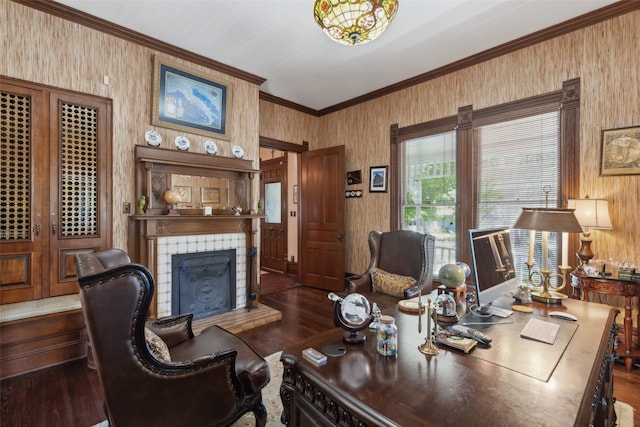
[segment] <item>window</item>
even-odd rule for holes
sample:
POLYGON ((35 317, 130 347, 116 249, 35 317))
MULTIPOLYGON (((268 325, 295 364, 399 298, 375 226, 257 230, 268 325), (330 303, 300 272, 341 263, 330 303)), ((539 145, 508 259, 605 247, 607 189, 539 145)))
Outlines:
POLYGON ((403 184, 404 188, 402 206, 402 229, 409 229, 434 235, 436 243, 434 265, 440 266, 456 260, 455 222, 456 204, 456 131, 450 131, 445 133, 408 140, 403 145, 403 156, 406 160, 404 170, 403 184))
MULTIPOLYGON (((467 228, 512 227, 524 207, 562 207, 578 190, 579 106, 579 79, 565 82, 564 90, 481 110, 463 107, 456 116, 402 128, 392 127, 391 163, 397 165, 393 172, 391 187, 392 199, 391 228, 411 229, 434 235, 437 240, 433 271, 436 275, 442 265, 459 261, 470 262, 469 247, 466 234, 467 228)), ((526 277, 526 260, 528 253, 529 233, 523 230, 514 230, 512 242, 519 277, 526 277)), ((556 265, 560 248, 559 236, 551 235, 551 265, 556 265)), ((536 242, 536 259, 540 259, 540 242, 536 242)))
MULTIPOLYGON (((560 153, 559 112, 556 107, 555 111, 535 114, 520 118, 474 128, 473 136, 474 154, 474 169, 476 173, 475 196, 477 207, 475 218, 475 228, 510 227, 516 222, 522 211, 522 207, 557 207, 560 171, 559 164, 560 153)), ((523 230, 514 229, 511 234, 515 267, 519 278, 528 276, 526 264, 528 253, 529 233, 523 230)), ((552 233, 550 243, 551 265, 555 265, 557 244, 552 233)), ((536 259, 541 260, 541 242, 537 246, 538 255, 536 259)))

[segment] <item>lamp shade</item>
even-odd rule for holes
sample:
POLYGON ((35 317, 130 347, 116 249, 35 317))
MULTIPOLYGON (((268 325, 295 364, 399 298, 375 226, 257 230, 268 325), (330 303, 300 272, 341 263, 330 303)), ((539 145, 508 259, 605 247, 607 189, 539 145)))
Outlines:
POLYGON ((574 213, 581 226, 585 228, 598 229, 612 229, 612 224, 609 216, 608 201, 603 199, 591 199, 587 197, 583 199, 569 199, 567 204, 569 208, 575 209, 574 213))
POLYGON ((341 44, 349 45, 364 44, 380 36, 386 29, 397 14, 398 0, 314 0, 314 19, 329 38, 341 44))
POLYGON ((542 231, 555 232, 561 232, 578 233, 583 231, 575 215, 573 209, 555 208, 524 208, 514 227, 512 228, 542 231))

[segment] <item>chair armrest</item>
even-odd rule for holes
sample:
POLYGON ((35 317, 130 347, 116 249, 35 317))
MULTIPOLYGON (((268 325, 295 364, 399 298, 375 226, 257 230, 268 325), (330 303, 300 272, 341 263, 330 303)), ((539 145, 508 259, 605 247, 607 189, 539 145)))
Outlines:
POLYGON ((365 273, 365 274, 348 279, 349 285, 349 293, 357 293, 370 292, 372 289, 371 276, 369 273, 365 273))
POLYGON ((159 336, 167 345, 169 349, 176 346, 185 341, 194 337, 192 326, 193 314, 189 313, 175 316, 168 316, 151 322, 147 322, 146 326, 159 336))
POLYGON ((421 289, 423 289, 424 285, 420 283, 416 283, 415 285, 411 287, 404 290, 403 294, 403 298, 406 299, 410 299, 418 296, 420 292, 421 289))

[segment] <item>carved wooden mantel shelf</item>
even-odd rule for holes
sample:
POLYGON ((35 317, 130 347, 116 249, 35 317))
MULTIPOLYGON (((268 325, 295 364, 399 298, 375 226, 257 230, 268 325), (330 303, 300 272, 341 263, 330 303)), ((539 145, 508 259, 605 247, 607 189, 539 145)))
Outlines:
POLYGON ((254 220, 258 220, 265 217, 262 213, 261 215, 211 215, 207 216, 203 215, 138 215, 130 217, 131 221, 146 223, 145 228, 147 237, 167 236, 176 235, 190 235, 233 232, 248 232, 252 233, 257 231, 257 224, 253 224, 254 220))

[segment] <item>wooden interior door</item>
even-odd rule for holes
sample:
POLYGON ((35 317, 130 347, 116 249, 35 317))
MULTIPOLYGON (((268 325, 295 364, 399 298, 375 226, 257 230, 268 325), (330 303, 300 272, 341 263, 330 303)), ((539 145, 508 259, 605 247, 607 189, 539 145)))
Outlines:
POLYGON ((286 224, 287 218, 287 166, 286 157, 281 157, 260 162, 261 177, 261 199, 264 203, 265 217, 261 219, 261 230, 260 263, 261 269, 274 272, 285 273, 287 264, 287 256, 286 252, 287 238, 286 224))
POLYGON ((301 156, 300 206, 301 220, 301 254, 300 261, 302 269, 301 279, 303 284, 314 287, 334 291, 343 291, 345 287, 345 223, 344 218, 345 198, 344 193, 345 171, 345 146, 338 146, 325 149, 303 152, 301 156))
POLYGON ((3 128, 0 143, 2 154, 2 173, 0 177, 0 198, 2 202, 0 209, 0 304, 4 304, 39 299, 42 292, 42 274, 43 252, 48 244, 46 194, 43 190, 42 176, 48 168, 48 154, 41 142, 46 136, 46 96, 40 90, 13 85, 0 80, 1 119, 3 128))
POLYGON ((111 203, 111 179, 108 171, 112 162, 111 157, 110 101, 81 94, 53 93, 50 98, 50 116, 57 118, 50 122, 50 163, 49 194, 50 202, 48 214, 49 218, 48 232, 50 241, 49 256, 50 261, 48 289, 44 296, 59 296, 77 292, 78 287, 74 261, 74 254, 106 249, 111 241, 110 221, 111 203))

